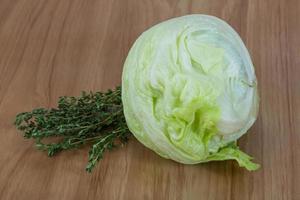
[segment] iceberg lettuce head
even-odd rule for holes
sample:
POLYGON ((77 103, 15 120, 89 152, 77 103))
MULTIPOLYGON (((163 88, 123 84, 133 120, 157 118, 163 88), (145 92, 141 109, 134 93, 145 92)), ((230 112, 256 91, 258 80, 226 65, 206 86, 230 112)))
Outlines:
POLYGON ((235 159, 241 166, 251 170, 256 170, 259 166, 251 161, 251 157, 239 150, 236 144, 237 139, 241 137, 252 125, 257 118, 258 104, 257 83, 253 65, 248 52, 240 37, 227 23, 213 16, 201 15, 189 15, 168 20, 152 27, 143 33, 136 41, 132 47, 125 62, 122 77, 122 98, 127 125, 136 138, 146 146, 163 157, 187 164, 192 164, 217 160, 235 159))

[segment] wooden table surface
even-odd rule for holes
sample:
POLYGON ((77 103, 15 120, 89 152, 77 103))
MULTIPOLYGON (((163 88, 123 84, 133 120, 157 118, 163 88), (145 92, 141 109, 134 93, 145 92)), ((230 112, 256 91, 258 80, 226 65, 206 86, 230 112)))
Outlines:
POLYGON ((59 199, 126 199, 130 200, 141 199, 191 199, 281 200, 300 199, 300 37, 300 0, 294 0, 157 0, 38 0, 0 0, 0 199, 32 199, 54 200, 59 199), (190 13, 198 13, 215 15, 229 22, 241 36, 249 50, 256 68, 261 100, 258 120, 247 135, 243 136, 239 141, 241 149, 254 156, 263 167, 255 172, 248 172, 238 167, 236 163, 231 161, 194 165, 183 165, 162 158, 132 139, 127 146, 105 154, 104 158, 91 175, 84 171, 87 160, 88 148, 62 153, 52 158, 34 148, 32 141, 24 139, 12 124, 15 115, 19 112, 42 106, 55 106, 58 97, 64 95, 79 95, 82 90, 96 91, 114 87, 120 84, 123 63, 130 47, 139 34, 152 25, 169 18, 190 13))

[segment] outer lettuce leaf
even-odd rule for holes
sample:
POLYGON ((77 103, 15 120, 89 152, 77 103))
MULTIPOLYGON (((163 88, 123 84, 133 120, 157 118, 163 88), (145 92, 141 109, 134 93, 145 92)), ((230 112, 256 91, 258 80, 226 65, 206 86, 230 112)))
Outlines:
POLYGON ((260 165, 252 162, 252 157, 239 150, 239 149, 235 144, 231 144, 227 146, 222 148, 217 152, 207 158, 206 161, 213 161, 232 160, 236 160, 238 163, 240 167, 244 167, 248 170, 251 171, 259 169, 260 165))

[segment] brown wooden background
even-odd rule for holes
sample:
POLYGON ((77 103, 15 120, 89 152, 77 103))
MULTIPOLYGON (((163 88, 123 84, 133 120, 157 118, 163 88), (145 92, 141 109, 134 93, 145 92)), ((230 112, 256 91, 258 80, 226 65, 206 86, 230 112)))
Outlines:
POLYGON ((192 199, 281 200, 300 199, 300 38, 300 0, 135 0, 0 0, 0 199, 99 199, 126 199, 130 200, 141 199, 192 199), (230 161, 188 166, 163 159, 133 140, 125 147, 106 154, 100 165, 90 175, 84 171, 87 160, 88 149, 65 152, 53 158, 48 158, 45 153, 35 150, 31 141, 24 140, 20 133, 16 131, 12 124, 16 113, 40 106, 54 106, 58 97, 62 95, 79 95, 81 90, 104 90, 120 84, 122 65, 130 47, 141 32, 152 25, 166 19, 189 13, 199 13, 215 15, 229 22, 237 31, 245 42, 252 56, 259 84, 261 101, 259 118, 253 128, 239 142, 242 149, 255 157, 262 167, 259 171, 251 173, 237 167, 236 163, 230 161))

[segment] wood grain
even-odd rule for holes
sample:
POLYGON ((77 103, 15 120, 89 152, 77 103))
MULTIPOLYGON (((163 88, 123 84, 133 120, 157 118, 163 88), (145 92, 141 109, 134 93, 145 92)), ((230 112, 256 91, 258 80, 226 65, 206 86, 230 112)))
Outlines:
POLYGON ((0 199, 126 199, 130 200, 139 199, 189 199, 281 200, 300 199, 300 67, 300 1, 296 0, 177 0, 112 0, 108 1, 102 0, 0 0, 0 199), (230 161, 187 166, 163 159, 134 140, 125 147, 106 154, 104 158, 92 174, 87 174, 84 170, 87 160, 88 149, 66 152, 50 159, 43 153, 36 150, 31 141, 24 140, 12 124, 16 113, 41 106, 54 106, 58 97, 62 95, 79 95, 81 90, 104 90, 120 84, 122 66, 130 47, 139 34, 152 25, 169 18, 189 13, 203 13, 217 16, 229 22, 240 34, 252 56, 258 78, 261 100, 259 117, 252 129, 239 142, 242 149, 255 157, 262 167, 259 171, 250 173, 238 167, 235 163, 230 161))

